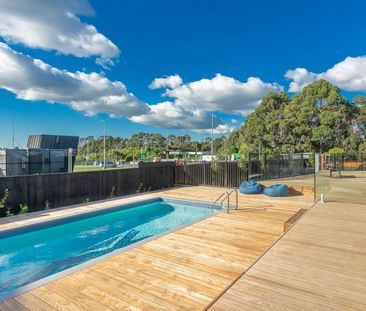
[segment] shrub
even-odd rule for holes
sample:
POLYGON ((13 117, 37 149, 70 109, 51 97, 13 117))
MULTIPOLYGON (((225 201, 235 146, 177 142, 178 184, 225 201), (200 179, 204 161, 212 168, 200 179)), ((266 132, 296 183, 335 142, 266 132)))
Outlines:
POLYGON ((5 189, 3 197, 0 200, 0 217, 9 216, 11 215, 10 207, 6 206, 6 203, 8 199, 10 193, 8 189, 5 189))
POLYGON ((20 204, 19 207, 20 208, 18 214, 26 214, 28 212, 28 208, 27 204, 20 204))

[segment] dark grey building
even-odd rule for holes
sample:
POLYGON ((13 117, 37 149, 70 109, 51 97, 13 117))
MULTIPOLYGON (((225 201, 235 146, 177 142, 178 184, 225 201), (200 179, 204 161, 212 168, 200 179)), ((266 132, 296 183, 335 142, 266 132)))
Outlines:
POLYGON ((78 145, 79 137, 73 136, 43 135, 31 135, 28 139, 27 149, 0 149, 0 177, 21 175, 72 172, 74 166, 78 145))
POLYGON ((72 171, 75 160, 76 153, 72 150, 69 161, 69 149, 0 149, 0 177, 25 175, 36 174, 59 173, 72 171), (71 159, 71 170, 69 164, 69 163, 71 159))
POLYGON ((0 177, 10 176, 25 175, 29 174, 28 157, 28 151, 23 149, 0 149, 0 177))
POLYGON ((43 135, 30 135, 28 139, 27 147, 30 149, 68 149, 70 148, 76 151, 78 147, 79 137, 75 136, 71 136, 49 135, 45 135, 41 134, 43 135))

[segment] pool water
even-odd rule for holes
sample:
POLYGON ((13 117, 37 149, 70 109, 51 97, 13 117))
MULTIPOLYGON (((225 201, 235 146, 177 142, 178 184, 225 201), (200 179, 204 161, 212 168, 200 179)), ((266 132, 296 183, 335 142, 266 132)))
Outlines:
POLYGON ((110 210, 61 220, 24 229, 20 231, 0 233, 0 296, 13 291, 18 288, 89 260, 106 254, 145 239, 206 217, 218 211, 218 207, 211 208, 208 204, 172 199, 158 198, 152 200, 131 204, 110 210))

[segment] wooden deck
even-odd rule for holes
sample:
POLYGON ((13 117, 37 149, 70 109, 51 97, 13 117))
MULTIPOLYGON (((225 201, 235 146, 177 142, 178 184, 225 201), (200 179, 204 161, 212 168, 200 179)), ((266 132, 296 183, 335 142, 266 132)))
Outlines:
POLYGON ((366 204, 334 203, 318 204, 312 209, 297 223, 252 267, 214 304, 210 310, 220 311, 257 310, 297 310, 302 311, 323 310, 342 311, 353 310, 357 311, 366 310, 366 204))
MULTIPOLYGON (((207 307, 217 296, 246 270, 283 232, 283 223, 297 211, 302 208, 309 208, 312 203, 312 196, 297 196, 280 199, 267 198, 262 195, 248 197, 240 194, 239 199, 239 209, 228 214, 222 213, 149 242, 26 293, 0 304, 0 310, 201 310, 207 307)), ((220 188, 186 187, 153 194, 156 195, 212 202, 224 189, 220 188)), ((60 211, 64 214, 71 211, 67 209, 60 211)))

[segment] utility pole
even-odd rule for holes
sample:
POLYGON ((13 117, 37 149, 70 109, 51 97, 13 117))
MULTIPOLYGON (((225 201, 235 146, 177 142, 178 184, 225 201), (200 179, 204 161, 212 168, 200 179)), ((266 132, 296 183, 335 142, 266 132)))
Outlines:
POLYGON ((87 145, 87 150, 86 163, 85 163, 87 166, 89 159, 89 140, 88 138, 86 143, 87 145))
POLYGON ((104 133, 103 146, 103 169, 107 168, 106 167, 106 127, 105 120, 103 120, 104 133))
POLYGON ((213 161, 213 152, 214 154, 213 146, 214 148, 213 143, 213 132, 214 116, 212 111, 211 116, 211 161, 213 161))
POLYGON ((13 120, 12 135, 12 149, 16 148, 15 147, 15 133, 14 120, 13 120))
POLYGON ((224 141, 224 151, 225 161, 229 160, 228 159, 227 150, 227 139, 225 136, 224 141))

